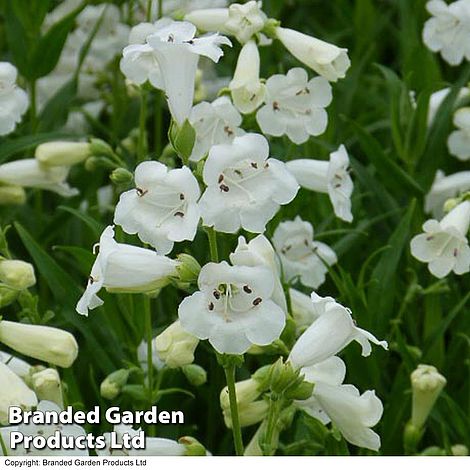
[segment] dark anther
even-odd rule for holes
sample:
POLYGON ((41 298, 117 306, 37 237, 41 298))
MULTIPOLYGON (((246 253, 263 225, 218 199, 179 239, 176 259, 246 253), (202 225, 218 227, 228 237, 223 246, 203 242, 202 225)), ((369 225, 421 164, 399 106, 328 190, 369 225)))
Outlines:
POLYGON ((225 126, 224 128, 225 134, 226 132, 228 136, 232 136, 234 134, 232 130, 229 126, 225 126))
POLYGON ((307 239, 304 240, 304 245, 308 247, 309 244, 307 239))
POLYGON ((214 305, 211 301, 208 306, 208 307, 211 312, 214 308, 214 305))
POLYGON ((334 187, 337 188, 341 187, 341 183, 337 183, 337 185, 336 183, 334 187))
POLYGON ((458 256, 458 250, 456 247, 453 252, 453 256, 456 257, 458 256))
POLYGON ((237 175, 241 177, 242 176, 242 172, 238 169, 235 169, 234 171, 237 175))
POLYGON ((222 174, 220 174, 218 180, 219 185, 224 179, 224 175, 222 174))
POLYGON ((243 288, 244 292, 248 293, 248 294, 252 293, 252 289, 247 285, 246 284, 243 288))
POLYGON ((269 164, 267 161, 264 166, 265 169, 269 168, 269 164))
POLYGON ((276 101, 274 101, 272 105, 274 111, 278 111, 280 110, 279 103, 276 101))
POLYGON ((93 284, 95 281, 95 279, 91 276, 89 276, 88 280, 90 284, 93 284))
POLYGON ((221 295, 219 291, 218 290, 214 290, 213 292, 213 296, 218 300, 220 299, 220 295, 221 295))
POLYGON ((176 211, 178 212, 175 212, 174 216, 183 217, 184 217, 184 213, 180 211, 176 211))
POLYGON ((257 163, 255 162, 251 162, 251 167, 254 167, 252 168, 257 169, 258 167, 257 163))
POLYGON ((148 191, 149 190, 144 190, 140 188, 136 188, 136 191, 139 197, 141 197, 145 195, 148 191))
POLYGON ((179 194, 179 199, 182 200, 186 199, 185 198, 184 194, 182 193, 179 194))
POLYGON ((223 184, 221 184, 220 187, 221 191, 226 192, 230 191, 229 190, 229 187, 227 185, 223 184))
POLYGON ((426 241, 430 241, 434 239, 434 237, 435 236, 431 235, 427 237, 426 236, 426 241))
POLYGON ((254 306, 258 306, 262 301, 263 300, 259 297, 257 297, 257 298, 253 300, 253 304, 254 306))

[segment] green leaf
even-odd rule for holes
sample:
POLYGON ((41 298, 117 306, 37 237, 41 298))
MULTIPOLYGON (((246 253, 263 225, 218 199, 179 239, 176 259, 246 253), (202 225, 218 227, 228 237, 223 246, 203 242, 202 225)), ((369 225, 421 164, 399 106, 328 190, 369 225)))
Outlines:
POLYGON ((187 163, 192 152, 196 138, 196 134, 194 129, 191 125, 187 119, 186 119, 180 128, 174 121, 172 121, 169 132, 169 138, 172 145, 178 154, 182 159, 183 163, 187 163))
POLYGON ((92 231, 96 238, 98 239, 105 227, 105 225, 99 222, 90 216, 76 209, 66 206, 59 206, 59 209, 67 212, 73 215, 84 222, 92 231))

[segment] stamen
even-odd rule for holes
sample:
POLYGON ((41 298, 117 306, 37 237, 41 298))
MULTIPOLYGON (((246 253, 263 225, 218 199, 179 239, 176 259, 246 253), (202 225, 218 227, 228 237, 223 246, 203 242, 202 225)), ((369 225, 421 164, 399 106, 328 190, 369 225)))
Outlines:
POLYGON ((426 241, 430 241, 434 239, 434 237, 435 236, 431 235, 427 237, 426 236, 426 241))
POLYGON ((458 250, 456 247, 453 252, 453 256, 456 257, 458 256, 458 250))
POLYGON ((253 300, 253 304, 254 306, 258 306, 262 301, 262 298, 259 297, 253 300))
POLYGON ((227 135, 231 137, 234 133, 230 127, 228 126, 224 126, 224 130, 227 135))
POLYGON ((278 111, 280 110, 279 103, 276 101, 274 101, 272 105, 274 111, 278 111))
POLYGON ((214 290, 213 292, 213 296, 218 300, 219 300, 221 295, 219 291, 218 290, 214 290))
POLYGON ((180 200, 184 200, 185 198, 184 194, 182 193, 180 193, 179 196, 180 200))
POLYGON ((95 282, 95 279, 90 275, 88 278, 89 283, 92 284, 95 282))
POLYGON ((224 179, 224 175, 222 174, 220 174, 218 180, 219 185, 224 179))
POLYGON ((251 162, 251 167, 255 168, 253 169, 258 169, 258 166, 256 162, 251 162))
POLYGON ((180 211, 176 211, 178 212, 175 212, 174 216, 183 217, 184 217, 184 213, 180 211))
POLYGON ((229 192, 229 187, 227 185, 223 184, 221 184, 220 187, 221 191, 225 192, 229 192))
POLYGON ((146 193, 147 195, 148 190, 144 190, 140 188, 136 188, 136 191, 139 197, 141 197, 145 195, 146 193))
POLYGON ((247 285, 246 284, 243 288, 244 292, 248 293, 248 294, 252 293, 252 289, 247 285))
POLYGON ((208 306, 209 310, 212 311, 214 310, 214 305, 211 301, 208 306))

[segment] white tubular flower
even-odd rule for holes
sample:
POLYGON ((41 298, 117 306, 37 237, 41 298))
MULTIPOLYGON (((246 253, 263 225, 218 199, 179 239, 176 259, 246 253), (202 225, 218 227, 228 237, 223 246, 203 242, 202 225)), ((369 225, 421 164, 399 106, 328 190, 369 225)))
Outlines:
POLYGON ((17 73, 17 69, 11 64, 7 62, 0 62, 0 136, 13 132, 16 126, 21 120, 22 115, 25 113, 28 107, 28 97, 24 90, 16 86, 17 73))
MULTIPOLYGON (((74 424, 69 425, 55 424, 22 424, 18 426, 17 431, 21 432, 26 437, 31 437, 42 436, 47 439, 59 432, 61 436, 68 437, 74 439, 79 437, 86 438, 87 433, 81 426, 74 424)), ((23 444, 19 444, 15 450, 14 455, 22 455, 33 456, 37 455, 60 456, 89 456, 89 449, 79 449, 74 446, 71 448, 64 448, 52 449, 46 446, 44 449, 38 449, 32 446, 27 451, 23 446, 23 444)), ((42 400, 36 409, 44 413, 51 412, 58 413, 63 410, 57 404, 50 401, 42 400)))
POLYGON ((27 387, 25 383, 8 367, 2 362, 0 362, 0 381, 1 385, 0 390, 0 425, 8 425, 8 414, 10 406, 19 406, 23 409, 29 409, 38 403, 35 393, 27 387))
POLYGON ((281 222, 276 229, 272 238, 273 244, 280 258, 284 277, 287 283, 299 277, 302 284, 315 289, 324 283, 328 268, 337 262, 337 257, 334 251, 328 245, 313 240, 313 226, 308 222, 304 221, 298 216, 292 221, 281 222))
POLYGON ((86 142, 77 142, 56 141, 40 144, 35 151, 35 158, 42 164, 49 166, 71 166, 87 159, 91 155, 90 144, 86 142))
POLYGON ((347 222, 351 222, 353 218, 351 211, 351 196, 354 188, 352 180, 349 174, 349 157, 343 144, 336 151, 331 153, 329 161, 325 161, 309 159, 303 159, 293 160, 286 163, 287 168, 295 177, 300 185, 307 189, 328 194, 334 209, 335 215, 339 218, 347 222))
POLYGON ((169 170, 167 166, 155 161, 147 161, 138 165, 135 171, 135 180, 136 188, 125 192, 121 195, 115 210, 114 223, 121 226, 126 233, 137 234, 142 241, 151 245, 161 254, 168 254, 173 248, 174 242, 179 242, 185 240, 193 240, 195 236, 200 217, 200 212, 197 204, 200 194, 198 182, 188 167, 169 170))
POLYGON ((464 58, 470 61, 470 49, 468 45, 470 38, 470 28, 469 5, 467 0, 459 0, 447 5, 443 0, 429 0, 426 5, 427 10, 433 16, 424 24, 423 35, 423 42, 432 52, 439 52, 444 60, 451 65, 455 66, 460 64, 464 58))
POLYGON ((51 191, 65 197, 73 196, 78 194, 78 190, 69 186, 66 181, 71 166, 57 166, 51 167, 43 165, 33 158, 14 161, 0 165, 0 183, 42 189, 51 191))
POLYGON ((176 275, 177 262, 165 256, 158 255, 155 251, 126 244, 117 243, 114 239, 114 230, 112 226, 108 226, 103 232, 100 238, 98 255, 92 268, 87 287, 76 307, 77 312, 83 315, 88 315, 88 309, 94 309, 104 303, 96 294, 103 287, 112 292, 138 293, 151 292, 166 285, 170 276, 176 275))
POLYGON ((464 201, 451 210, 440 222, 434 219, 430 219, 423 224, 423 233, 416 236, 411 240, 411 254, 417 259, 422 262, 428 263, 428 269, 435 277, 442 278, 446 276, 452 271, 456 274, 460 275, 470 271, 470 248, 468 244, 467 234, 470 222, 470 201, 464 201))
POLYGON ((40 325, 27 324, 8 321, 0 321, 0 342, 20 353, 33 358, 62 367, 67 368, 71 366, 77 357, 78 353, 78 345, 73 335, 67 331, 56 328, 40 325))
POLYGON ((234 138, 244 134, 244 131, 239 127, 242 122, 242 118, 237 110, 233 105, 228 97, 223 96, 218 98, 211 103, 205 102, 201 102, 193 107, 190 114, 189 121, 196 133, 196 138, 190 160, 196 162, 202 159, 213 145, 232 142, 234 138))
POLYGON ((29 263, 19 260, 0 259, 0 282, 15 290, 23 290, 33 286, 36 283, 36 279, 33 266, 29 263))
POLYGON ((295 289, 290 288, 289 291, 291 306, 291 312, 295 322, 296 326, 297 335, 299 335, 317 319, 319 315, 312 302, 311 297, 295 289))
MULTIPOLYGON (((111 437, 110 433, 105 433, 104 437, 107 444, 105 448, 96 450, 97 455, 102 457, 109 456, 180 456, 185 455, 186 449, 184 445, 172 440, 164 438, 157 438, 145 437, 145 449, 117 449, 111 448, 111 437)), ((123 425, 115 425, 113 431, 116 433, 116 437, 115 441, 119 444, 123 445, 123 435, 127 434, 132 438, 140 434, 141 429, 134 430, 131 426, 123 425)))
POLYGON ((168 327, 159 335, 155 339, 156 350, 160 358, 170 368, 176 368, 193 363, 194 361, 194 352, 199 343, 199 339, 189 333, 184 329, 183 329, 179 320, 177 320, 168 327))
POLYGON ((447 142, 449 153, 457 157, 459 160, 466 161, 470 159, 470 107, 463 107, 455 112, 453 121, 458 130, 453 131, 449 136, 447 142))
POLYGON ((272 300, 287 314, 287 304, 280 278, 280 270, 277 257, 273 247, 269 241, 264 235, 260 234, 247 243, 243 236, 238 237, 238 244, 235 251, 230 254, 230 260, 233 265, 244 266, 264 266, 268 268, 272 271, 274 280, 274 288, 272 296, 272 300))
POLYGON ((280 205, 287 204, 293 200, 299 188, 295 179, 287 170, 283 162, 269 157, 269 146, 265 137, 258 134, 249 133, 235 138, 231 144, 224 144, 213 146, 210 150, 203 172, 204 181, 207 187, 199 202, 203 220, 205 225, 212 226, 218 231, 229 233, 235 233, 240 227, 255 233, 262 233, 268 221, 275 215, 280 205))
POLYGON ((216 31, 225 34, 231 34, 225 26, 225 25, 229 19, 229 8, 205 8, 191 11, 185 15, 184 20, 194 24, 198 30, 208 32, 216 31))
POLYGON ((63 408, 62 386, 60 376, 56 369, 48 368, 32 374, 31 381, 32 386, 39 400, 47 400, 56 404, 61 408, 63 408))
POLYGON ((335 82, 339 79, 345 77, 346 73, 350 66, 350 60, 347 53, 347 49, 337 47, 337 46, 288 28, 276 27, 276 36, 293 56, 329 81, 335 82))
POLYGON ((328 118, 325 108, 331 103, 332 97, 331 85, 322 77, 316 77, 310 80, 304 68, 293 68, 285 75, 273 75, 266 81, 266 94, 265 105, 257 111, 256 117, 263 133, 275 136, 287 135, 294 143, 299 144, 306 142, 310 135, 317 136, 321 134, 326 130, 328 118))
POLYGON ((308 327, 298 339, 293 347, 289 356, 289 360, 296 369, 317 364, 336 354, 353 341, 357 341, 361 345, 363 357, 371 354, 371 342, 387 350, 388 346, 387 341, 380 341, 367 331, 357 327, 354 322, 350 310, 338 303, 331 297, 321 297, 312 291, 311 299, 318 318, 313 324, 308 327))
POLYGON ((444 204, 447 200, 456 196, 466 191, 470 190, 470 171, 464 171, 455 173, 447 176, 440 170, 438 170, 431 188, 425 199, 425 211, 432 214, 436 218, 442 217, 444 204))
POLYGON ((238 110, 244 114, 248 114, 254 111, 263 103, 265 96, 265 85, 261 83, 259 75, 260 71, 260 57, 257 45, 252 39, 244 45, 241 50, 238 58, 236 67, 233 78, 229 85, 231 92, 233 101, 238 110))
POLYGON ((429 414, 434 406, 437 399, 447 382, 445 377, 439 373, 435 366, 420 364, 416 370, 411 374, 412 396, 412 413, 411 422, 416 428, 420 429, 425 423, 429 414))
MULTIPOLYGON (((442 103, 451 91, 452 90, 448 87, 437 91, 431 94, 429 101, 428 113, 427 118, 427 125, 430 126, 434 120, 437 112, 442 103)), ((458 104, 461 100, 470 96, 470 89, 466 87, 462 87, 459 91, 456 102, 458 104)))
POLYGON ((196 73, 198 60, 201 55, 209 58, 216 63, 223 54, 220 45, 232 45, 228 38, 215 34, 195 38, 196 28, 192 23, 173 21, 147 37, 147 44, 152 48, 160 68, 161 75, 171 114, 177 123, 181 124, 189 117, 193 102, 196 73))
POLYGON ((24 361, 8 353, 0 351, 0 361, 6 365, 17 375, 21 378, 28 376, 31 368, 31 365, 24 361))
POLYGON ((183 327, 192 334, 202 340, 208 339, 211 344, 219 353, 234 354, 242 354, 248 350, 252 344, 263 346, 271 344, 274 340, 279 338, 285 324, 285 315, 281 308, 271 300, 274 287, 274 279, 271 271, 265 267, 231 266, 226 262, 219 263, 209 263, 202 268, 198 280, 199 291, 184 299, 180 305, 178 311, 179 318, 183 327))

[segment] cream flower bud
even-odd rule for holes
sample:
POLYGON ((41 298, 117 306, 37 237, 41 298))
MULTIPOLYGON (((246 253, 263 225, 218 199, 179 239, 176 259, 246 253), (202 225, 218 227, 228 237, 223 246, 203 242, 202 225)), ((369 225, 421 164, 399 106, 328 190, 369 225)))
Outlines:
POLYGON ((197 387, 201 386, 207 382, 207 373, 204 368, 196 364, 188 364, 182 367, 182 371, 185 376, 190 384, 197 387))
POLYGON ((8 412, 10 406, 19 406, 24 409, 29 409, 38 403, 35 393, 27 387, 25 383, 13 372, 4 364, 0 361, 0 424, 4 425, 8 425, 8 412))
POLYGON ((233 78, 229 85, 235 107, 242 113, 247 114, 253 112, 263 103, 265 95, 265 85, 261 83, 259 75, 260 71, 260 57, 257 45, 252 39, 241 48, 233 78))
POLYGON ((161 359, 171 368, 177 368, 185 365, 190 364, 194 361, 194 352, 200 340, 182 328, 180 321, 178 319, 155 338, 156 349, 161 359))
POLYGON ((41 144, 37 147, 35 153, 35 158, 42 164, 50 166, 70 166, 85 160, 91 155, 90 144, 86 142, 77 142, 55 141, 41 144))
POLYGON ((0 342, 3 343, 16 351, 27 356, 65 368, 70 367, 75 360, 78 354, 78 345, 73 335, 67 331, 47 326, 26 324, 19 323, 8 321, 0 321, 0 342))
POLYGON ((461 444, 456 444, 451 447, 452 455, 455 456, 467 456, 469 455, 469 451, 467 447, 465 445, 461 444))
POLYGON ((9 287, 16 290, 23 290, 33 286, 36 282, 36 280, 33 266, 29 263, 19 260, 0 259, 0 281, 9 287))
POLYGON ((106 378, 101 384, 100 389, 100 393, 102 397, 110 400, 114 400, 121 392, 123 386, 127 384, 130 372, 128 369, 120 369, 115 371, 106 377, 106 378))
POLYGON ((32 374, 31 379, 31 384, 39 400, 47 400, 55 403, 62 409, 63 405, 62 384, 57 370, 50 368, 48 368, 32 374))
POLYGON ((290 53, 300 61, 328 80, 334 82, 340 78, 344 78, 350 65, 350 60, 347 53, 347 49, 341 48, 318 39, 288 28, 276 27, 276 36, 283 44, 290 53))
POLYGON ((434 366, 428 365, 420 364, 417 369, 413 371, 411 375, 412 395, 412 412, 411 423, 417 428, 421 428, 425 423, 439 395, 447 382, 444 376, 440 374, 434 366))
POLYGON ((21 205, 25 203, 26 199, 26 194, 24 190, 21 186, 9 185, 0 185, 0 205, 21 205))
MULTIPOLYGON (((259 382, 252 378, 235 383, 236 393, 236 397, 239 414, 240 426, 249 426, 257 423, 263 420, 267 413, 268 407, 268 403, 263 400, 257 400, 261 393, 259 382)), ((228 387, 225 387, 220 394, 220 401, 225 423, 228 428, 232 428, 232 423, 228 387)))
POLYGON ((208 8, 206 9, 201 9, 195 10, 186 14, 184 19, 195 25, 200 31, 216 31, 227 35, 229 32, 224 26, 229 19, 229 8, 208 8))

